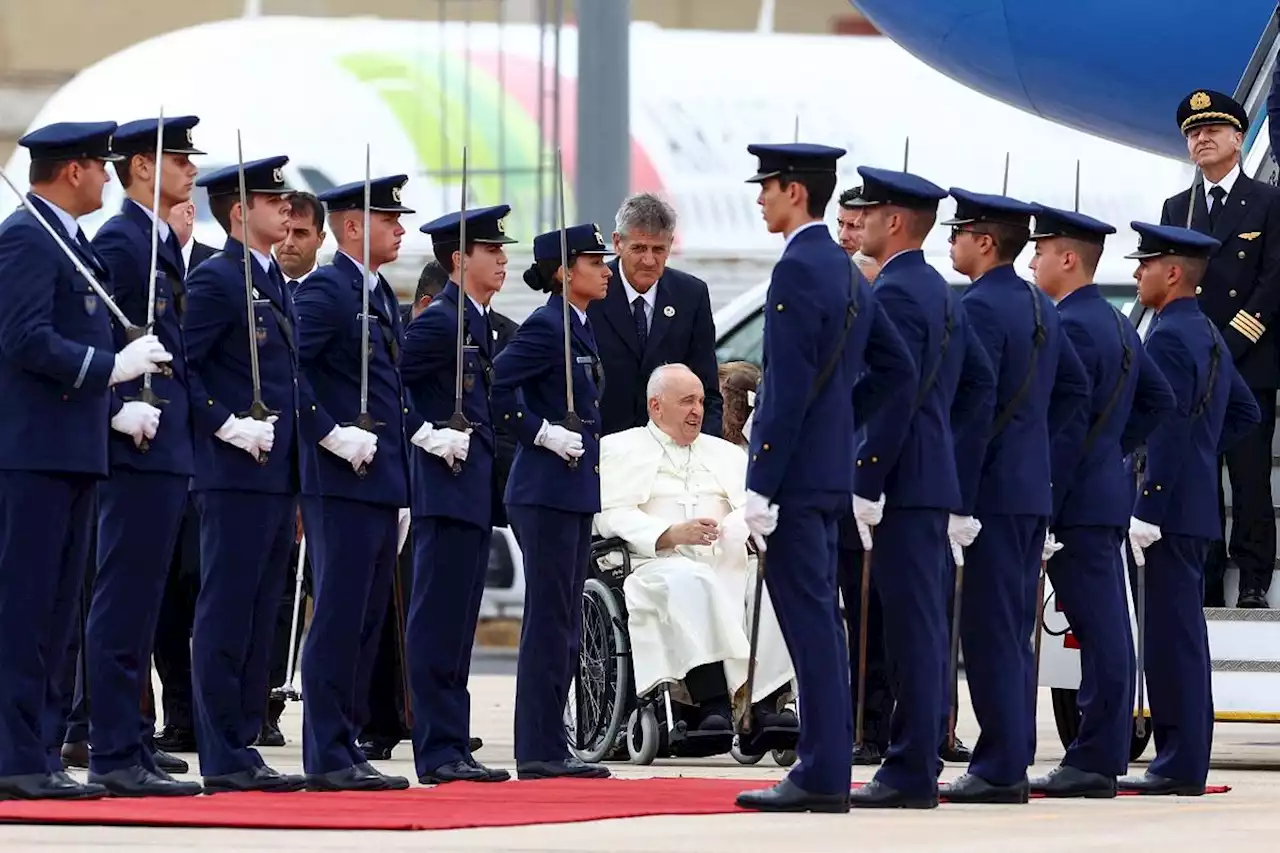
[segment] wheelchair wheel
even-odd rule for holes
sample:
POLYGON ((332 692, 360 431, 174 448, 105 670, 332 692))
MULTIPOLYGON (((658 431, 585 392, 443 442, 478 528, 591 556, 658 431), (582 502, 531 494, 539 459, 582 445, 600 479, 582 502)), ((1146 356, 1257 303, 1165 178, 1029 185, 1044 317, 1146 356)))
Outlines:
POLYGON ((570 749, 577 758, 588 763, 599 762, 612 752, 618 743, 626 713, 631 703, 631 684, 630 661, 625 631, 626 622, 615 594, 598 579, 588 578, 583 588, 581 640, 578 665, 564 713, 564 721, 570 749))
POLYGON ((626 740, 628 755, 631 763, 644 766, 651 764, 659 752, 661 736, 656 716, 651 705, 644 705, 632 711, 628 719, 626 733, 626 740))
POLYGON ((785 767, 789 767, 793 765, 797 759, 796 751, 792 750, 775 750, 771 751, 773 759, 778 766, 785 767))
POLYGON ((746 755, 741 752, 739 748, 739 738, 735 734, 731 751, 731 755, 737 763, 750 766, 759 763, 764 757, 763 753, 754 755, 746 755))

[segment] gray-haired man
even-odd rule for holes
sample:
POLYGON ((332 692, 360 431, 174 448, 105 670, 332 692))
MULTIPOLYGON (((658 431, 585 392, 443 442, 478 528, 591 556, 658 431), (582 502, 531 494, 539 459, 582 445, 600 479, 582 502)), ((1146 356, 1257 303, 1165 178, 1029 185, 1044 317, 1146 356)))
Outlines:
POLYGON ((715 353, 715 331, 707 285, 702 280, 667 266, 676 226, 676 214, 669 204, 651 193, 642 193, 626 198, 616 216, 613 243, 617 258, 609 265, 613 273, 606 298, 591 304, 587 311, 603 363, 605 382, 601 402, 604 435, 647 424, 646 381, 655 368, 666 363, 683 363, 703 382, 706 400, 702 432, 720 437, 722 408, 715 353))

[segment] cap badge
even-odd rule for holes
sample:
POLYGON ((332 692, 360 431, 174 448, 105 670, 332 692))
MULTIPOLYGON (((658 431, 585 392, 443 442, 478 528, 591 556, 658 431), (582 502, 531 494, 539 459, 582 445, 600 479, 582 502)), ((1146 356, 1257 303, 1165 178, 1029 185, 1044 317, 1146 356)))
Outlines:
POLYGON ((281 168, 274 168, 272 172, 272 181, 278 184, 283 184, 284 180, 283 173, 281 168))
POLYGON ((190 127, 185 130, 185 138, 187 146, 193 145, 192 131, 190 127))
POLYGON ((599 246, 604 247, 605 245, 602 235, 597 226, 593 229, 596 241, 599 246))
POLYGON ((391 186, 391 194, 393 201, 397 204, 401 204, 401 188, 398 186, 391 186))
POLYGON ((496 225, 498 233, 505 235, 504 219, 498 219, 496 225))
POLYGON ((1189 106, 1194 110, 1202 110, 1207 109, 1212 105, 1212 101, 1209 95, 1204 92, 1197 92, 1190 97, 1189 106))

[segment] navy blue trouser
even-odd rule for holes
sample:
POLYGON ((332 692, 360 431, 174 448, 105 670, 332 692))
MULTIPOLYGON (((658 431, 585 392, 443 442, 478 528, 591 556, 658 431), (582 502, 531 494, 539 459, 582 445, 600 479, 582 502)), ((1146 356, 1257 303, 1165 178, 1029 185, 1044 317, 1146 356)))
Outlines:
POLYGON ((526 591, 517 664, 515 712, 515 757, 517 762, 558 761, 570 757, 563 717, 569 688, 579 662, 583 586, 589 570, 592 514, 571 512, 540 506, 508 505, 508 515, 523 556, 526 591))
POLYGON ((944 577, 948 550, 946 510, 886 508, 881 523, 875 528, 872 555, 872 580, 883 604, 885 640, 897 703, 891 715, 889 749, 875 779, 911 797, 932 797, 936 792, 939 767, 937 711, 950 700, 945 690, 949 640, 944 577))
POLYGON ((1203 613, 1203 573, 1210 540, 1167 534, 1146 550, 1145 668, 1156 755, 1147 772, 1191 784, 1204 784, 1208 775, 1214 720, 1211 687, 1211 664, 1206 625, 1203 613))
POLYGON ((416 771, 421 778, 444 764, 469 758, 470 706, 468 682, 478 614, 485 586, 492 529, 449 518, 421 517, 414 519, 414 571, 406 634, 413 715, 413 739, 416 771))
POLYGON ((64 657, 77 623, 77 612, 86 573, 96 478, 87 475, 53 474, 19 471, 0 471, 0 776, 61 772, 62 766, 60 754, 66 723, 64 657))
POLYGON ((150 678, 151 655, 165 584, 186 504, 189 481, 188 476, 117 469, 98 488, 99 519, 97 542, 97 571, 86 629, 86 661, 91 701, 89 709, 91 753, 90 768, 94 773, 106 773, 129 766, 152 766, 151 754, 143 742, 144 720, 140 702, 150 678))
POLYGON ((788 651, 795 666, 802 724, 796 750, 798 761, 787 778, 809 794, 837 794, 850 789, 853 725, 847 640, 840 611, 837 582, 837 521, 846 513, 850 498, 848 492, 784 494, 775 499, 780 508, 777 527, 767 542, 765 580, 788 651))
POLYGON ((1081 680, 1077 701, 1082 717, 1078 735, 1068 747, 1062 763, 1081 770, 1116 777, 1127 772, 1133 720, 1135 662, 1121 547, 1125 533, 1124 529, 1098 526, 1054 529, 1055 539, 1064 546, 1047 563, 1048 576, 1080 648, 1081 680))
POLYGON ((968 771, 995 785, 1014 785, 1025 779, 1028 766, 1033 762, 1035 735, 1035 671, 1032 638, 1039 606, 1035 599, 1046 528, 1044 517, 1028 515, 981 515, 982 531, 966 551, 960 631, 967 679, 974 711, 981 730, 968 771))
MULTIPOLYGON (((313 615, 302 657, 302 691, 304 696, 303 749, 304 770, 310 775, 344 770, 367 760, 355 745, 367 711, 368 681, 387 609, 397 554, 398 508, 335 497, 303 496, 301 503, 314 581, 313 615)), ((265 701, 265 691, 259 695, 259 704, 265 701)))
POLYGON ((264 765, 260 755, 251 745, 258 736, 265 715, 270 649, 279 601, 285 581, 284 565, 294 538, 295 497, 287 495, 232 491, 202 491, 193 494, 201 519, 201 578, 192 633, 192 670, 196 731, 201 773, 206 777, 228 775, 264 765))

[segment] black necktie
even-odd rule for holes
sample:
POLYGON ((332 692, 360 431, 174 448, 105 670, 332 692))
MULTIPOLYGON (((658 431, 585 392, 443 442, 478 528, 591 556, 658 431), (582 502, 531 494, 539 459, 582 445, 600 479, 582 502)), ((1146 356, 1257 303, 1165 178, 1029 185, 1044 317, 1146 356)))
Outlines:
POLYGON ((1220 212, 1225 202, 1225 198, 1227 194, 1225 189, 1219 185, 1215 185, 1209 189, 1209 195, 1212 200, 1208 210, 1210 229, 1215 229, 1220 212))
POLYGON ((647 343, 648 329, 644 300, 642 296, 637 296, 632 303, 632 310, 639 347, 642 352, 645 348, 647 343))

